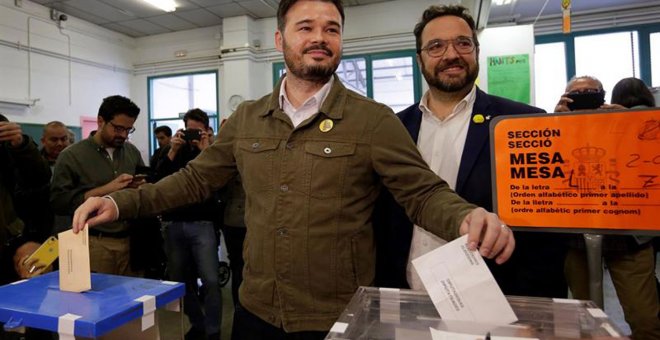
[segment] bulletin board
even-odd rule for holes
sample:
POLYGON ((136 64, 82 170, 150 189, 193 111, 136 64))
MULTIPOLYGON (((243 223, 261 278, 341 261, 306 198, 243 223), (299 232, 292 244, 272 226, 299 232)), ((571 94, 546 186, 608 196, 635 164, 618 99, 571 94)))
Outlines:
POLYGON ((491 145, 494 209, 507 224, 514 226, 537 228, 569 228, 636 231, 640 233, 656 234, 660 229, 660 139, 660 110, 656 109, 560 114, 545 114, 506 116, 497 117, 491 125, 491 145))

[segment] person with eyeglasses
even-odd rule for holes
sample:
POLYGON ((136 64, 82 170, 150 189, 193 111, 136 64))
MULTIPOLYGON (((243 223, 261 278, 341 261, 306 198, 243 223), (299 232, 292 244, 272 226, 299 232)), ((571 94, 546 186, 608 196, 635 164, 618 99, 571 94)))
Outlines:
POLYGON ((622 106, 617 104, 608 104, 604 102, 605 91, 600 80, 591 76, 586 75, 582 76, 574 76, 567 84, 565 92, 560 98, 555 108, 554 112, 567 112, 579 110, 595 110, 626 109, 622 106))
MULTIPOLYGON (((420 101, 397 114, 412 137, 428 165, 464 199, 492 211, 491 170, 489 124, 496 116, 544 112, 542 109, 484 93, 475 83, 479 72, 479 42, 474 20, 463 5, 429 6, 414 29, 418 63, 429 88, 420 101)), ((511 258, 505 264, 497 264, 491 260, 487 260, 492 273, 505 294, 550 297, 567 297, 567 287, 563 277, 564 243, 561 235, 514 231, 517 247, 511 258)), ((444 241, 416 226, 407 218, 404 211, 392 198, 387 191, 381 195, 374 217, 378 241, 377 285, 423 289, 420 280, 410 264, 411 260, 441 245, 444 241)))
MULTIPOLYGON (((55 164, 51 188, 50 202, 55 213, 61 215, 72 216, 76 208, 88 198, 95 196, 104 196, 124 188, 135 188, 145 183, 144 179, 134 178, 136 167, 144 165, 140 152, 133 144, 127 142, 129 137, 135 130, 134 125, 140 111, 139 107, 126 97, 116 95, 105 98, 100 106, 97 118, 98 129, 94 135, 68 147, 61 152, 55 164)), ((139 271, 133 270, 130 265, 130 243, 127 220, 121 220, 101 225, 94 229, 90 229, 90 265, 93 272, 130 276, 139 276, 139 271)))

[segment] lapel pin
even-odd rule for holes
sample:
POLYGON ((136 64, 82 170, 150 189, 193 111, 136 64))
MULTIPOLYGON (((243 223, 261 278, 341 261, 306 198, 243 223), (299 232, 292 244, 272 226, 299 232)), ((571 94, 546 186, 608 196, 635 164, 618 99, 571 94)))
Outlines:
POLYGON ((330 131, 333 128, 334 124, 332 120, 328 119, 324 119, 320 124, 319 127, 320 131, 325 133, 326 132, 330 131))
POLYGON ((486 120, 490 120, 492 116, 491 115, 487 115, 485 118, 486 120))
POLYGON ((472 120, 473 120, 474 123, 479 124, 484 123, 485 119, 483 115, 479 114, 475 114, 477 115, 474 115, 472 120))

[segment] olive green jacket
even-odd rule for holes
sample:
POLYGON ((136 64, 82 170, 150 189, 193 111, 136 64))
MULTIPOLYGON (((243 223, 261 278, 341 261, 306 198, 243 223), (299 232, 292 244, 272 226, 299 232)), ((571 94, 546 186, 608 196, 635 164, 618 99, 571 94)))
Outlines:
POLYGON ((243 103, 220 130, 219 139, 179 172, 155 184, 111 194, 119 208, 121 219, 154 214, 164 209, 204 200, 239 172, 246 192, 246 227, 244 280, 240 288, 240 301, 244 307, 264 320, 289 332, 308 330, 328 330, 343 310, 359 286, 373 284, 375 268, 375 252, 371 214, 382 183, 389 189, 414 222, 447 239, 456 239, 461 221, 474 206, 465 202, 428 168, 404 127, 389 108, 348 90, 335 78, 331 90, 318 113, 294 128, 288 116, 281 110, 278 99, 279 83, 273 93, 256 101, 243 103))

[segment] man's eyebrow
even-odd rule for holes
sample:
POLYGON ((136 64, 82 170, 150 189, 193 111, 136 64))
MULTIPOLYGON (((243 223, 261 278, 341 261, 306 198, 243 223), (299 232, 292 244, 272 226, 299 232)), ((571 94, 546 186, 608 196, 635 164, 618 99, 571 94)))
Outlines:
POLYGON ((313 20, 311 19, 304 19, 295 23, 296 26, 304 24, 309 24, 313 22, 313 20))
MULTIPOLYGON (((296 26, 304 24, 309 24, 315 21, 316 20, 310 19, 304 19, 295 23, 296 26)), ((331 20, 327 22, 327 24, 339 27, 341 27, 341 24, 338 22, 334 20, 331 20)))

